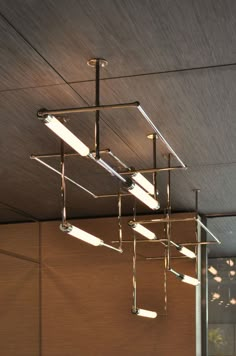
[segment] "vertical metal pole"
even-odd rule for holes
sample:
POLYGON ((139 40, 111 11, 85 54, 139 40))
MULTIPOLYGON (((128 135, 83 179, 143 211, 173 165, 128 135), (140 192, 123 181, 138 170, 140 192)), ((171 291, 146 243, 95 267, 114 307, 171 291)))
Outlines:
POLYGON ((66 191, 65 174, 65 159, 64 146, 64 142, 65 141, 61 140, 61 202, 62 220, 62 225, 63 227, 66 223, 66 191))
MULTIPOLYGON (((135 314, 137 311, 137 293, 136 276, 136 244, 136 234, 134 230, 133 231, 133 303, 132 310, 135 314)), ((136 199, 134 199, 133 217, 134 222, 136 218, 136 199)))
POLYGON ((122 210, 121 212, 122 206, 122 200, 121 193, 119 190, 118 199, 118 222, 119 238, 119 248, 122 252, 122 229, 121 216, 122 210))
POLYGON ((167 286, 167 249, 165 246, 164 262, 164 311, 167 316, 168 301, 167 286))
MULTIPOLYGON (((167 246, 167 269, 170 270, 170 257, 171 259, 170 253, 171 241, 170 243, 171 237, 171 224, 172 223, 168 222, 166 224, 166 228, 167 246)), ((171 193, 170 189, 171 181, 171 171, 169 170, 167 174, 168 174, 167 183, 167 210, 166 217, 169 218, 170 218, 171 210, 171 193)), ((171 154, 169 154, 168 157, 168 168, 172 167, 171 166, 171 154)))
MULTIPOLYGON (((201 245, 201 300, 201 340, 202 354, 200 355, 208 356, 208 262, 207 245, 201 245)), ((207 234, 205 230, 202 230, 201 235, 201 241, 203 242, 207 241, 207 234)), ((204 216, 201 221, 206 225, 207 225, 207 220, 204 216)))
MULTIPOLYGON (((100 157, 100 130, 99 126, 100 110, 96 110, 95 117, 95 150, 96 156, 94 157, 98 160, 100 157)), ((100 105, 100 63, 99 59, 96 59, 96 72, 95 91, 95 105, 98 106, 100 105)))
MULTIPOLYGON (((156 145, 157 135, 153 133, 153 168, 156 169, 157 167, 157 159, 156 152, 157 154, 156 149, 157 151, 156 145)), ((153 172, 153 177, 154 193, 154 198, 157 199, 157 172, 153 172)))

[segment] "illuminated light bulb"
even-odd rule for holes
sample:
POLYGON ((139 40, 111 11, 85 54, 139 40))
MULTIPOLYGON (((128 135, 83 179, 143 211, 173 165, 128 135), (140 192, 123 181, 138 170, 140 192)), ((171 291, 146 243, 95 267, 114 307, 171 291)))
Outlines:
POLYGON ((151 208, 151 209, 156 210, 160 208, 160 205, 158 201, 149 195, 149 194, 136 184, 131 181, 132 180, 127 179, 125 185, 129 192, 135 196, 135 197, 141 201, 146 205, 151 208))
POLYGON ((133 230, 147 238, 151 240, 157 239, 156 234, 151 231, 140 224, 139 223, 135 223, 131 221, 130 223, 129 221, 129 224, 133 230))
POLYGON ((236 299, 234 298, 233 298, 230 300, 230 304, 235 305, 236 303, 236 299))
POLYGON ((215 299, 219 299, 220 298, 220 294, 216 292, 212 294, 212 297, 215 301, 215 299))
POLYGON ((211 265, 208 269, 209 272, 214 275, 217 275, 218 271, 212 266, 211 265))
POLYGON ((236 272, 236 271, 232 270, 229 272, 230 276, 235 276, 236 272))
POLYGON ((214 279, 216 282, 221 283, 222 282, 222 278, 219 276, 215 276, 214 279))
POLYGON ((179 279, 183 282, 189 284, 196 286, 200 284, 200 281, 197 279, 181 273, 177 272, 174 270, 173 269, 169 269, 170 273, 171 272, 179 279))
POLYGON ((89 148, 81 141, 69 130, 55 117, 50 115, 48 115, 43 121, 44 124, 58 136, 77 152, 82 156, 87 156, 90 152, 89 148))
MULTIPOLYGON (((145 190, 149 193, 149 194, 154 195, 155 191, 154 185, 149 182, 141 173, 136 173, 132 175, 132 179, 137 183, 145 190)), ((158 195, 158 192, 157 193, 158 195)))
POLYGON ((94 246, 101 246, 104 244, 103 240, 100 239, 86 232, 85 231, 70 224, 68 224, 65 226, 64 227, 61 223, 60 228, 63 232, 69 233, 68 234, 77 238, 81 240, 94 246))
POLYGON ((198 279, 185 275, 181 275, 181 277, 180 277, 182 281, 182 282, 193 285, 194 286, 196 286, 200 284, 200 281, 198 279))
POLYGON ((179 252, 187 257, 192 258, 196 258, 196 254, 194 252, 187 248, 183 246, 178 245, 176 248, 178 248, 176 249, 180 251, 179 252))
POLYGON ((228 259, 227 261, 226 259, 226 263, 231 267, 234 266, 234 261, 232 259, 228 259))
POLYGON ((137 308, 136 311, 133 311, 132 309, 132 313, 142 317, 152 318, 156 318, 157 317, 157 313, 156 312, 143 309, 137 308))

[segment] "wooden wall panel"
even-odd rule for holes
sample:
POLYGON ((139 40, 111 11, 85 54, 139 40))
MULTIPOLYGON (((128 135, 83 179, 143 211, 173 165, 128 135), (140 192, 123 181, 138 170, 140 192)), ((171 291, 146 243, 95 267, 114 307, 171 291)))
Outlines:
MULTIPOLYGON (((39 293, 38 288, 39 268, 38 264, 2 254, 0 254, 0 312, 1 320, 0 325, 1 355, 6 356, 39 356, 39 293)), ((21 245, 18 239, 18 245, 21 245)))
POLYGON ((21 224, 8 224, 0 225, 0 251, 3 250, 9 252, 15 253, 21 255, 25 257, 34 259, 38 261, 39 257, 39 223, 23 223, 21 224))
MULTIPOLYGON (((145 261, 142 256, 161 254, 160 247, 150 245, 138 244, 138 305, 146 309, 155 310, 160 314, 157 319, 152 320, 133 316, 130 312, 132 301, 132 246, 127 244, 123 256, 102 247, 95 247, 85 244, 70 236, 59 231, 59 222, 47 222, 42 224, 43 243, 42 247, 43 263, 42 306, 42 317, 43 327, 42 344, 43 356, 53 356, 96 355, 100 356, 113 355, 127 355, 131 356, 156 355, 166 356, 175 355, 187 356, 195 354, 195 291, 194 287, 181 283, 172 275, 168 275, 168 316, 164 315, 163 272, 163 261, 145 261)), ((117 219, 110 218, 79 220, 72 222, 89 232, 93 233, 107 241, 117 239, 117 219)), ((179 227, 175 227, 175 236, 180 242, 182 238, 191 241, 194 236, 195 224, 188 224, 182 232, 179 227)), ((173 267, 180 271, 190 275, 194 275, 194 263, 189 260, 179 260, 174 263, 173 267)), ((125 238, 133 238, 125 232, 125 238)))

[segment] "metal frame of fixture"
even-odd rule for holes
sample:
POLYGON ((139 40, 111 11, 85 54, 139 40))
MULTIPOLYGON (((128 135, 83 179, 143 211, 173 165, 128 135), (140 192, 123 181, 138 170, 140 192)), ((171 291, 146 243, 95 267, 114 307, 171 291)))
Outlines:
MULTIPOLYGON (((122 247, 124 243, 133 243, 133 298, 132 313, 140 316, 144 316, 152 318, 156 317, 157 313, 143 309, 137 308, 136 265, 136 254, 137 243, 160 243, 164 246, 165 250, 164 258, 165 262, 165 274, 167 270, 177 276, 181 281, 196 285, 200 282, 195 279, 173 270, 171 266, 171 247, 173 246, 183 254, 188 257, 193 258, 197 256, 183 245, 191 245, 195 246, 203 244, 220 243, 216 236, 202 223, 198 215, 198 190, 196 190, 196 217, 180 219, 171 217, 171 171, 180 170, 186 170, 187 167, 169 144, 144 110, 138 101, 128 103, 105 105, 100 105, 100 68, 107 66, 107 60, 99 58, 93 58, 86 63, 95 69, 95 105, 93 106, 52 110, 42 109, 37 112, 38 119, 42 122, 57 135, 61 138, 61 146, 60 153, 46 154, 32 154, 30 158, 37 161, 50 170, 61 176, 61 186, 62 222, 60 226, 61 230, 95 246, 104 246, 120 253, 123 253, 122 247), (139 109, 138 110, 154 132, 147 137, 152 140, 153 154, 153 167, 146 169, 135 169, 128 166, 115 155, 109 148, 100 149, 100 112, 110 110, 122 110, 129 108, 139 109), (118 225, 119 239, 111 242, 119 244, 118 248, 111 245, 107 244, 102 240, 76 227, 67 222, 66 207, 66 181, 70 182, 90 195, 95 198, 103 198, 118 197, 118 225), (102 194, 98 195, 93 192, 69 177, 65 173, 65 158, 78 155, 93 161, 99 165, 109 173, 120 181, 120 185, 126 192, 121 192, 114 194, 102 194), (134 208, 134 214, 133 219, 129 223, 131 229, 133 229, 133 240, 123 240, 122 235, 121 212, 121 200, 123 196, 128 196, 133 195, 154 210, 159 209, 157 182, 157 172, 168 172, 167 187, 167 204, 165 217, 152 219, 136 220, 136 205, 134 208), (94 148, 93 152, 71 132, 66 127, 63 123, 65 121, 64 116, 77 113, 83 113, 86 112, 95 112, 95 127, 94 148), (178 244, 171 239, 171 224, 183 221, 196 221, 196 232, 199 227, 202 228, 214 238, 214 241, 202 242, 195 241, 184 244, 178 244), (157 150, 156 145, 157 137, 163 142, 169 152, 168 157, 168 166, 163 168, 157 168, 157 150), (163 223, 165 227, 166 239, 159 239, 142 225, 163 223), (110 166, 102 157, 107 155, 111 156, 119 165, 123 167, 122 170, 117 170, 110 166), (55 158, 60 157, 61 170, 57 170, 52 166, 45 162, 45 159, 55 158), (74 151, 65 154, 64 142, 66 142, 74 151), (171 155, 179 162, 180 166, 171 166, 171 155), (152 173, 152 184, 141 173, 152 173), (141 240, 136 238, 136 233, 140 233, 145 236, 148 240, 141 240)), ((167 308, 167 297, 165 294, 165 311, 167 308)), ((147 260, 156 259, 155 257, 146 257, 147 260)), ((164 289, 166 290, 166 275, 164 289)))

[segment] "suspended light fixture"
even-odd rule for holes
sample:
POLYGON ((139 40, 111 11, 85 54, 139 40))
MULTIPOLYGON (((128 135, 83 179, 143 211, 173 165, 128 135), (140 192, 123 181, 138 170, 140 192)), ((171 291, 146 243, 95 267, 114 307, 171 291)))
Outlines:
POLYGON ((196 286, 200 284, 200 281, 197 279, 181 273, 174 271, 176 270, 170 269, 169 271, 171 272, 179 279, 183 282, 191 285, 196 286))
POLYGON ((43 123, 58 136, 72 148, 82 156, 87 156, 90 152, 89 148, 79 139, 69 130, 55 117, 51 115, 48 115, 47 117, 43 119, 43 123))
POLYGON ((150 208, 153 210, 158 210, 160 207, 160 205, 158 201, 149 195, 149 194, 136 184, 131 181, 131 180, 127 178, 125 185, 128 191, 137 198, 150 208))
MULTIPOLYGON (((171 259, 170 248, 172 244, 185 256, 191 258, 195 258, 197 254, 185 247, 172 241, 171 236, 171 222, 180 220, 171 220, 170 177, 170 171, 175 170, 186 170, 186 166, 151 120, 138 101, 120 104, 100 105, 100 67, 105 67, 107 63, 106 59, 94 58, 87 62, 96 70, 95 91, 95 105, 91 106, 75 108, 69 108, 57 110, 49 110, 43 109, 38 111, 38 118, 53 132, 61 139, 61 154, 31 155, 31 157, 61 176, 62 222, 60 226, 61 230, 69 235, 94 246, 103 246, 115 250, 122 254, 121 200, 121 192, 114 194, 105 194, 97 195, 65 175, 65 162, 64 143, 68 144, 77 154, 93 161, 104 169, 112 176, 120 181, 127 192, 122 195, 132 195, 138 199, 151 209, 155 211, 159 209, 160 205, 157 199, 158 192, 157 185, 157 174, 163 171, 167 171, 168 175, 167 190, 167 202, 166 217, 163 219, 152 219, 151 222, 157 221, 164 222, 165 227, 166 239, 157 239, 156 234, 143 226, 141 222, 136 221, 134 213, 134 221, 130 222, 130 226, 134 232, 133 275, 133 300, 132 313, 136 315, 151 318, 157 318, 157 312, 143 309, 137 307, 136 268, 136 232, 147 238, 147 242, 155 242, 162 243, 165 247, 165 270, 173 273, 182 281, 195 286, 199 284, 199 280, 190 276, 176 272, 171 267, 171 259), (146 169, 132 170, 130 165, 125 164, 108 148, 100 150, 100 110, 112 110, 125 109, 127 108, 136 109, 142 116, 152 129, 153 133, 146 136, 152 140, 153 156, 153 167, 146 169), (118 218, 119 247, 116 248, 106 243, 101 239, 69 223, 66 216, 66 188, 65 179, 88 193, 95 198, 104 198, 118 196, 119 213, 118 218), (94 149, 93 151, 87 146, 62 123, 57 117, 62 115, 66 115, 86 112, 95 112, 95 126, 94 149), (163 142, 168 151, 168 167, 158 168, 156 143, 157 137, 163 142), (52 157, 61 157, 61 172, 60 172, 39 158, 49 158, 52 157), (101 158, 101 154, 109 154, 116 162, 118 167, 114 168, 101 158), (171 155, 178 161, 180 165, 172 168, 170 164, 171 155), (152 183, 142 174, 152 173, 152 183), (120 171, 120 165, 124 167, 124 171, 120 171)), ((199 218, 192 218, 195 222, 209 233, 217 243, 221 243, 200 220, 199 218)), ((215 276, 215 280, 222 277, 215 276)), ((198 216, 198 209, 196 209, 196 215, 198 216)), ((70 155, 76 155, 73 151, 70 155)), ((167 296, 165 299, 167 304, 167 296)))
POLYGON ((131 226, 133 230, 140 234, 148 239, 153 240, 157 239, 156 234, 151 231, 140 224, 136 223, 132 221, 130 221, 129 224, 129 226, 131 226))
POLYGON ((132 179, 137 183, 145 190, 151 195, 154 195, 155 191, 155 189, 154 185, 150 183, 148 179, 147 179, 140 173, 135 173, 132 175, 132 179))
POLYGON ((68 234, 77 238, 81 240, 94 246, 102 246, 104 243, 104 241, 98 238, 91 234, 86 232, 83 230, 68 223, 67 224, 66 226, 60 225, 60 229, 64 232, 68 233, 68 234))
POLYGON ((142 317, 151 318, 156 318, 158 314, 156 312, 144 309, 136 308, 138 309, 134 310, 132 308, 132 313, 142 317))
POLYGON ((192 258, 190 259, 196 258, 196 254, 194 252, 187 248, 183 246, 178 245, 177 247, 176 245, 176 247, 179 252, 187 257, 192 258))

